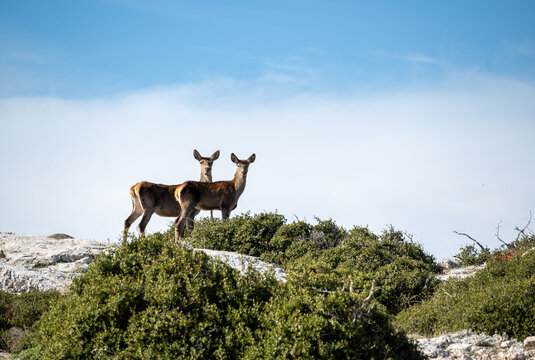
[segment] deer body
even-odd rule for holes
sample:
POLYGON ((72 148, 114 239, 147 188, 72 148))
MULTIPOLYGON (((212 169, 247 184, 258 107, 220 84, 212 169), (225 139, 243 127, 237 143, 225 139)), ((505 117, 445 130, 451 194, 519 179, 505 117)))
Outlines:
MULTIPOLYGON (((170 185, 158 184, 144 181, 138 183, 131 187, 130 192, 133 205, 133 210, 129 217, 125 220, 124 224, 123 239, 126 239, 129 227, 139 217, 143 215, 139 225, 140 236, 145 236, 145 229, 152 215, 155 213, 160 216, 167 217, 178 217, 180 214, 180 208, 174 194, 178 185, 170 185)), ((194 149, 194 156, 199 162, 201 166, 201 182, 212 182, 212 176, 211 171, 213 163, 219 156, 219 151, 217 151, 210 157, 203 157, 194 149)), ((188 228, 192 227, 192 223, 188 222, 188 228)))
POLYGON ((238 200, 245 188, 249 163, 253 163, 256 157, 254 153, 246 160, 239 160, 233 153, 230 158, 238 166, 233 180, 208 183, 204 182, 189 181, 177 186, 175 190, 175 198, 178 202, 180 206, 180 214, 175 221, 175 239, 177 240, 183 237, 184 231, 187 221, 191 221, 199 210, 221 210, 223 219, 228 219, 231 211, 237 207, 238 200))

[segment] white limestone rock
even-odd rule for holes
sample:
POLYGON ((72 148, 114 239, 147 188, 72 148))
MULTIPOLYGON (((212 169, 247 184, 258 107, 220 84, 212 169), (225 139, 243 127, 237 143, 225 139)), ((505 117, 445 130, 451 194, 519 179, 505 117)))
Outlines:
POLYGON ((111 246, 93 241, 73 238, 55 239, 44 236, 40 236, 9 232, 0 232, 0 290, 17 293, 29 291, 33 289, 44 291, 54 289, 62 291, 66 289, 74 276, 86 269, 93 257, 111 246))
POLYGON ((202 251, 212 258, 216 258, 222 261, 231 267, 238 270, 243 275, 247 270, 249 266, 260 272, 264 272, 273 270, 275 278, 279 281, 284 282, 286 281, 286 275, 284 270, 273 265, 265 262, 256 257, 227 251, 220 251, 205 249, 194 249, 197 251, 202 251))
POLYGON ((431 359, 465 359, 484 360, 499 359, 508 360, 512 359, 516 360, 535 359, 535 349, 526 348, 523 343, 514 339, 510 339, 504 335, 488 335, 475 333, 471 331, 466 330, 443 335, 433 338, 424 338, 417 339, 418 346, 421 352, 431 359))
MULTIPOLYGON (((44 291, 53 289, 61 291, 65 291, 76 275, 86 270, 94 256, 101 252, 115 245, 104 244, 88 240, 73 238, 62 238, 58 239, 49 237, 7 232, 0 232, 0 290, 16 293, 27 292, 33 289, 44 291)), ((286 275, 283 270, 270 264, 266 263, 255 257, 232 252, 203 249, 193 249, 197 251, 202 251, 211 257, 220 260, 244 274, 249 266, 261 272, 273 271, 276 278, 280 281, 285 281, 286 275)))
POLYGON ((528 349, 535 349, 535 336, 531 336, 524 339, 523 346, 528 349))

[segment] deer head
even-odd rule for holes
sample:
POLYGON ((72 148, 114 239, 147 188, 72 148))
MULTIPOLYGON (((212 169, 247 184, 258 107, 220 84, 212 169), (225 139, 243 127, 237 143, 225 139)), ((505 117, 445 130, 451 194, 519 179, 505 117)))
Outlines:
POLYGON ((233 152, 231 155, 231 161, 235 163, 237 166, 236 175, 238 175, 244 178, 247 174, 249 165, 254 162, 256 158, 256 154, 252 154, 247 160, 242 160, 238 159, 236 155, 233 152))
POLYGON ((219 158, 220 153, 218 149, 212 156, 208 157, 202 157, 198 151, 194 150, 193 154, 195 159, 198 160, 201 166, 201 181, 208 182, 212 182, 212 166, 214 161, 219 158))

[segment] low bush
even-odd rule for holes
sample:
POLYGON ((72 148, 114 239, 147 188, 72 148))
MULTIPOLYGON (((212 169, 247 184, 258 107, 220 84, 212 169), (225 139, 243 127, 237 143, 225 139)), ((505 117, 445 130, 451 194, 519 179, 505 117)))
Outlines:
POLYGON ((196 247, 227 251, 233 251, 254 256, 259 256, 268 250, 270 241, 280 227, 284 224, 285 220, 283 216, 275 213, 264 213, 252 216, 248 212, 226 220, 203 218, 196 222, 194 229, 187 239, 187 241, 196 247))
POLYGON ((473 245, 468 245, 461 247, 461 248, 458 254, 454 255, 454 256, 458 261, 461 266, 466 266, 481 265, 485 263, 492 258, 493 255, 490 250, 491 249, 485 248, 484 252, 483 250, 479 250, 473 245))
POLYGON ((531 236, 524 239, 517 244, 517 250, 497 252, 488 262, 485 268, 477 272, 473 278, 468 278, 462 281, 450 280, 441 285, 432 298, 400 313, 396 320, 398 326, 408 332, 418 333, 424 335, 431 335, 464 329, 470 329, 491 334, 500 334, 505 333, 510 336, 522 339, 535 333, 535 264, 535 251, 533 247, 535 237, 531 236))
POLYGON ((355 227, 350 231, 348 236, 337 246, 318 253, 309 253, 288 265, 290 269, 295 268, 300 269, 304 267, 313 268, 326 273, 335 271, 346 276, 362 276, 376 281, 378 286, 377 299, 392 313, 396 313, 409 306, 430 296, 438 283, 434 275, 441 270, 435 262, 433 257, 425 253, 420 245, 414 243, 403 233, 392 228, 385 230, 379 237, 372 233, 367 228, 355 227))
MULTIPOLYGON (((370 290, 370 282, 364 278, 352 279, 327 274, 297 273, 290 275, 286 283, 278 283, 270 273, 262 275, 250 269, 245 276, 200 252, 193 251, 174 244, 171 233, 154 235, 143 239, 134 238, 106 254, 99 255, 91 265, 88 271, 73 281, 70 295, 60 300, 39 322, 39 329, 33 343, 34 347, 21 355, 29 358, 64 359, 310 359, 324 358, 349 359, 362 358, 421 359, 415 345, 392 327, 389 316, 378 303, 364 301, 370 290), (345 283, 344 287, 326 291, 322 286, 340 282, 345 283)), ((265 228, 249 224, 246 228, 256 235, 265 228)), ((280 228, 273 217, 266 220, 269 229, 280 228)), ((236 222, 248 222, 249 218, 241 218, 236 222)))
POLYGON ((378 284, 378 299, 387 307, 388 311, 395 314, 412 304, 427 298, 432 294, 437 283, 433 276, 441 270, 436 264, 433 257, 425 253, 420 245, 416 244, 402 232, 390 228, 378 236, 370 232, 367 228, 357 227, 348 232, 331 220, 316 219, 317 224, 313 225, 299 220, 288 224, 282 215, 271 213, 252 215, 246 214, 227 220, 202 219, 196 224, 191 236, 185 239, 196 247, 233 251, 258 256, 265 261, 277 264, 288 270, 301 271, 306 268, 316 267, 318 271, 331 272, 335 271, 345 275, 365 274, 369 278, 373 278, 378 284))
POLYGON ((33 291, 28 293, 16 294, 0 291, 0 350, 8 352, 20 351, 27 347, 33 333, 34 325, 41 316, 60 296, 59 292, 55 291, 33 291))

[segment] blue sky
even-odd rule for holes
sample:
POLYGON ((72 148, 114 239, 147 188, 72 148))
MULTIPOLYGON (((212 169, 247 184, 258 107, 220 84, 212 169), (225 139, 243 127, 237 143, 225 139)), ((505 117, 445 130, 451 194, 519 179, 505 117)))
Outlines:
POLYGON ((0 43, 2 47, 1 69, 4 80, 0 92, 2 96, 21 95, 53 95, 65 97, 94 97, 154 86, 199 81, 216 77, 228 77, 241 80, 256 79, 270 73, 301 80, 301 90, 336 90, 345 91, 356 88, 376 90, 416 83, 434 83, 452 71, 468 68, 483 72, 533 80, 535 75, 533 60, 535 55, 533 15, 535 5, 529 1, 510 3, 503 1, 468 2, 462 1, 437 2, 411 1, 406 2, 332 1, 219 2, 141 1, 7 1, 0 4, 0 43))
MULTIPOLYGON (((437 257, 449 256, 467 241, 452 233, 464 230, 490 246, 497 246, 496 227, 501 221, 503 239, 515 238, 514 226, 526 223, 530 210, 535 211, 535 181, 533 136, 535 132, 535 6, 531 1, 428 2, 360 1, 183 2, 175 1, 5 1, 0 2, 0 186, 0 230, 44 234, 61 231, 96 240, 116 239, 130 210, 129 187, 140 179, 170 184, 199 177, 199 168, 191 154, 195 147, 204 155, 220 149, 223 156, 214 164, 214 179, 231 178, 235 169, 229 158, 232 151, 243 159, 256 151, 257 161, 251 166, 248 184, 237 211, 278 211, 290 219, 332 218, 343 226, 366 225, 377 232, 391 224, 410 233, 437 257)), ((148 231, 165 229, 170 219, 152 218, 148 231)))

